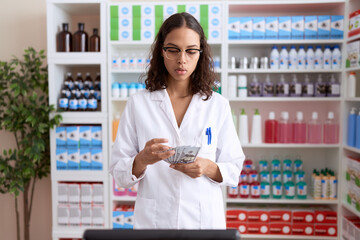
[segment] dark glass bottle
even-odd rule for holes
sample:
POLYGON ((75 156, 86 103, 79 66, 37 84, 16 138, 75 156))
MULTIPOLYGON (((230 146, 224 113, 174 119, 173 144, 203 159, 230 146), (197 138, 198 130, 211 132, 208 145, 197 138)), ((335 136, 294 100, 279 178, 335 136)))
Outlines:
POLYGON ((78 99, 76 95, 77 95, 76 92, 76 90, 72 90, 71 95, 71 97, 69 101, 69 110, 72 111, 78 111, 78 99))
POLYGON ((77 77, 75 81, 75 85, 77 85, 79 89, 79 90, 83 89, 84 85, 84 80, 83 80, 81 72, 78 72, 77 75, 77 77))
POLYGON ((82 92, 79 99, 78 98, 79 104, 79 110, 82 111, 86 111, 88 106, 87 107, 88 103, 87 105, 87 100, 84 93, 83 94, 83 89, 82 92))
POLYGON ((69 104, 69 100, 67 96, 67 91, 68 90, 64 89, 61 91, 61 95, 59 99, 59 108, 65 111, 68 109, 69 104))
POLYGON ((84 52, 88 51, 88 35, 84 30, 84 23, 78 23, 78 31, 74 34, 73 39, 73 51, 76 52, 84 52))
POLYGON ((94 88, 102 89, 101 88, 101 80, 100 73, 98 72, 94 82, 94 88))
POLYGON ((86 77, 84 81, 84 88, 87 87, 90 89, 93 89, 93 81, 89 72, 87 72, 86 75, 86 77))
POLYGON ((94 90, 90 90, 90 95, 88 99, 88 110, 91 111, 96 111, 97 107, 97 100, 94 94, 94 90))
POLYGON ((93 34, 90 38, 89 43, 90 41, 89 51, 94 52, 100 52, 100 36, 98 34, 98 29, 96 28, 93 29, 93 34))
POLYGON ((70 32, 68 30, 69 26, 68 23, 63 23, 62 26, 62 31, 57 34, 57 51, 60 52, 71 52, 72 50, 72 36, 70 32))

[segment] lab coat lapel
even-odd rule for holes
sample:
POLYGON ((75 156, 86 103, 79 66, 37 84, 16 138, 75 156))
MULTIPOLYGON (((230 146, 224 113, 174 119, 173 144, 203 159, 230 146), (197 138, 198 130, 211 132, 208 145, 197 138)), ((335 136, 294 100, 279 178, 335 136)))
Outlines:
POLYGON ((201 105, 199 101, 202 101, 201 96, 200 94, 194 94, 188 107, 185 114, 181 124, 180 127, 180 132, 183 128, 184 130, 191 123, 193 123, 193 121, 195 121, 200 112, 199 112, 201 109, 201 105))

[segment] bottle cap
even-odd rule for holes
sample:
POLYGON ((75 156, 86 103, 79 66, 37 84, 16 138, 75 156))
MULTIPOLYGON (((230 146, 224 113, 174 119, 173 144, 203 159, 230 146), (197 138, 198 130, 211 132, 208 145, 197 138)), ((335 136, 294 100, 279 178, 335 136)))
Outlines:
POLYGON ((86 72, 86 76, 90 76, 90 73, 88 72, 86 72))
POLYGON ((68 71, 67 76, 72 76, 72 74, 73 73, 69 72, 68 71))
POLYGON ((80 71, 79 73, 78 71, 77 76, 81 76, 82 75, 80 71))
POLYGON ((257 110, 256 108, 255 111, 254 115, 260 115, 259 112, 258 108, 257 110))
POLYGON ((355 114, 356 110, 356 108, 354 107, 352 108, 351 109, 350 114, 355 114))
POLYGON ((328 119, 334 119, 334 112, 328 112, 328 119))
POLYGON ((275 44, 272 48, 272 49, 276 49, 277 51, 278 48, 275 44))
POLYGON ((241 114, 242 115, 246 115, 245 109, 243 108, 242 107, 241 114))
POLYGON ((281 112, 281 115, 282 119, 287 120, 289 119, 289 113, 287 112, 281 112))
POLYGON ((270 120, 274 120, 275 118, 275 112, 270 112, 269 114, 269 118, 270 120))
POLYGON ((283 47, 281 48, 286 50, 287 47, 285 46, 281 46, 283 47))
POLYGON ((297 120, 302 121, 303 119, 303 112, 299 111, 298 113, 297 111, 297 120))
POLYGON ((312 114, 312 118, 313 120, 317 120, 318 118, 318 113, 317 112, 313 112, 312 114))
POLYGON ((313 49, 313 46, 309 45, 311 46, 308 46, 308 49, 313 49))

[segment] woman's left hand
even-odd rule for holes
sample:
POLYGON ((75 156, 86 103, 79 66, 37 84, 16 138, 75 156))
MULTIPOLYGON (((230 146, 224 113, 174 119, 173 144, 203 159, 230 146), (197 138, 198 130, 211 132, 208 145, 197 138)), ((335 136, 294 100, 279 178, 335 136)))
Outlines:
POLYGON ((193 163, 183 164, 185 163, 173 164, 169 166, 174 169, 182 172, 192 178, 197 178, 203 176, 201 175, 205 175, 217 182, 222 182, 222 178, 221 173, 217 164, 210 160, 205 158, 197 157, 195 161, 193 163))

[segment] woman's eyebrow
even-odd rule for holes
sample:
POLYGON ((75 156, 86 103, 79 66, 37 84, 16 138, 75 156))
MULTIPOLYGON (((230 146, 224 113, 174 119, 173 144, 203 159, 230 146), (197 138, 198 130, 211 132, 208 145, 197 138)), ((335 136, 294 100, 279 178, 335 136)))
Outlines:
MULTIPOLYGON (((168 43, 164 45, 171 45, 177 47, 178 48, 180 47, 175 44, 171 43, 168 43)), ((188 45, 187 48, 192 47, 199 47, 195 44, 191 45, 188 45)))

